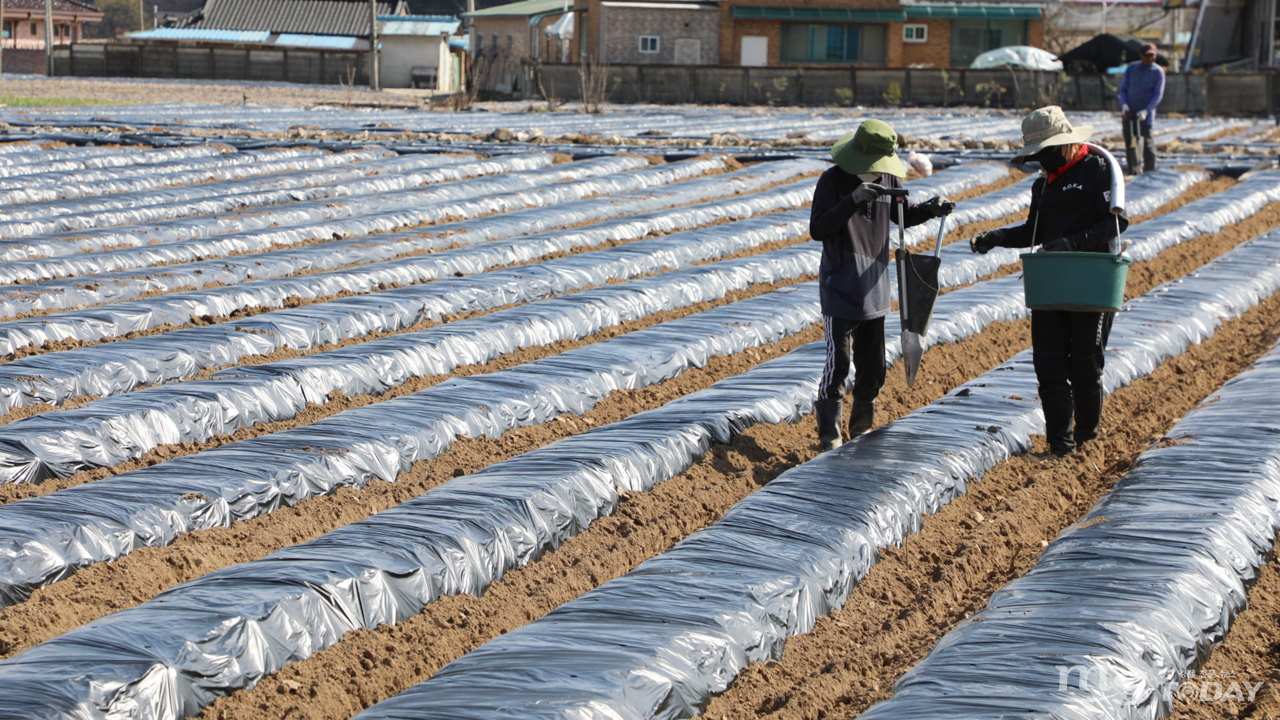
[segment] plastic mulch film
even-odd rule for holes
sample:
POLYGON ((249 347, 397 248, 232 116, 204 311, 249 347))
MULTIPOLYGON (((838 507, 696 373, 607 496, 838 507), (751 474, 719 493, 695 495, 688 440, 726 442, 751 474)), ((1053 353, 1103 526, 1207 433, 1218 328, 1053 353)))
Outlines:
MULTIPOLYGON (((250 355, 267 355, 282 348, 304 349, 379 332, 403 330, 425 320, 440 320, 444 315, 497 308, 507 304, 528 302, 594 285, 717 258, 766 243, 798 238, 807 228, 807 210, 739 221, 516 267, 332 300, 324 303, 275 311, 224 323, 193 327, 100 345, 26 357, 0 365, 0 398, 11 407, 43 401, 58 404, 67 398, 90 394, 102 397, 124 393, 142 385, 161 383, 194 376, 204 368, 231 365, 250 355)), ((0 445, 10 441, 19 425, 12 423, 0 430, 0 445)))
MULTIPOLYGON (((171 590, 142 605, 95 622, 0 663, 0 690, 8 700, 3 708, 26 718, 57 717, 68 711, 92 719, 126 706, 141 708, 136 717, 171 718, 190 716, 221 694, 254 684, 266 674, 332 644, 350 629, 403 620, 444 594, 480 593, 507 570, 535 559, 616 507, 618 491, 642 491, 685 470, 715 442, 724 442, 753 423, 795 421, 811 409, 824 359, 823 343, 817 342, 656 409, 557 442, 448 483, 398 507, 258 561, 220 570, 171 590)), ((1013 277, 943 294, 935 311, 929 339, 957 340, 1022 310, 1013 277)), ((271 474, 282 494, 267 497, 272 504, 289 501, 291 490, 332 477, 340 470, 365 472, 383 465, 345 455, 317 452, 280 453, 295 469, 271 474)), ((165 486, 164 493, 201 493, 218 499, 204 506, 211 515, 252 505, 253 499, 223 496, 228 466, 209 462, 198 469, 207 479, 197 484, 165 486)), ((342 427, 343 442, 413 447, 412 430, 384 414, 377 422, 388 427, 379 439, 349 437, 356 422, 342 427)), ((756 299, 769 308, 789 293, 756 299)), ((256 453, 235 467, 252 467, 264 458, 256 453)), ((161 483, 173 483, 172 475, 154 474, 161 483)), ((803 286, 789 289, 790 294, 813 292, 803 286)), ((886 330, 896 332, 896 317, 890 317, 886 330)), ((896 361, 896 349, 889 347, 888 363, 896 361)))
POLYGON ((108 148, 69 147, 43 151, 8 153, 0 157, 0 177, 25 176, 34 168, 38 168, 41 172, 86 170, 127 166, 161 164, 169 161, 209 156, 225 152, 226 146, 212 144, 151 150, 108 148))
MULTIPOLYGON (((982 141, 1020 141, 1019 117, 990 110, 946 109, 907 114, 897 109, 860 108, 856 116, 843 110, 777 109, 684 108, 614 105, 606 115, 572 118, 543 113, 533 120, 528 112, 430 112, 383 110, 373 112, 327 107, 289 109, 242 107, 175 105, 158 104, 141 109, 134 107, 95 108, 91 111, 73 108, 12 111, 0 109, 0 119, 20 127, 30 124, 58 127, 108 127, 117 122, 133 127, 169 127, 185 133, 194 128, 238 128, 262 132, 284 132, 299 125, 331 131, 397 135, 403 131, 472 135, 476 139, 499 128, 529 128, 513 133, 517 139, 596 136, 596 144, 614 143, 624 137, 661 135, 665 138, 711 138, 718 135, 763 140, 778 140, 804 133, 794 144, 836 139, 855 130, 859 123, 872 118, 887 120, 900 135, 918 140, 967 139, 982 141)), ((1073 123, 1094 125, 1098 136, 1120 133, 1120 124, 1114 112, 1069 112, 1073 123)), ((1161 118, 1160 127, 1192 127, 1204 121, 1161 118)))
MULTIPOLYGON (((608 157, 575 162, 388 193, 368 194, 336 201, 326 199, 301 202, 244 213, 196 216, 140 225, 82 230, 67 234, 36 235, 0 241, 0 260, 15 260, 37 255, 52 256, 95 251, 110 247, 180 242, 190 239, 278 226, 290 227, 347 219, 342 225, 352 236, 460 217, 556 203, 585 196, 651 186, 672 180, 681 168, 703 173, 723 166, 723 159, 692 161, 650 168, 644 159, 632 157, 608 157)), ((479 162, 497 163, 514 170, 526 165, 541 166, 536 154, 525 156, 507 156, 479 162)), ((328 239, 335 236, 332 231, 319 235, 310 235, 303 239, 328 239)))
POLYGON ((1199 700, 1236 697, 1242 703, 1252 701, 1262 683, 1249 678, 1197 677, 1197 670, 1247 601, 1246 591, 1273 546, 1280 523, 1276 502, 1280 489, 1280 347, 1276 348, 1185 416, 1164 437, 1173 444, 1150 450, 1080 522, 1065 531, 1042 552, 1036 567, 995 594, 984 609, 944 636, 930 654, 900 679, 891 698, 869 709, 862 718, 1007 718, 1012 707, 1021 715, 1083 720, 1103 717, 1151 720, 1168 715, 1177 696, 1199 700))
MULTIPOLYGON (((178 217, 230 212, 285 203, 395 191, 430 184, 507 171, 506 166, 463 155, 425 154, 397 156, 380 147, 366 150, 328 155, 334 166, 320 169, 287 171, 267 176, 121 192, 37 202, 0 209, 0 236, 9 237, 157 221, 178 217)), ((542 160, 544 167, 553 163, 551 156, 530 154, 529 161, 542 160)))
MULTIPOLYGON (((1132 244, 1147 239, 1158 239, 1149 256, 1134 256, 1138 259, 1148 259, 1168 247, 1206 232, 1215 232, 1225 225, 1246 219, 1267 203, 1280 197, 1280 184, 1273 179, 1255 184, 1247 182, 1189 204, 1175 211, 1131 227, 1124 232, 1123 238, 1132 244)), ((1127 214, 1130 218, 1151 213, 1164 204, 1180 196, 1192 185, 1208 178, 1208 174, 1201 171, 1158 170, 1140 175, 1126 183, 1127 214)), ((966 243, 957 242, 942 248, 939 282, 943 288, 968 283, 996 271, 1002 266, 1019 262, 1019 255, 1029 249, 995 248, 983 255, 973 254, 966 243)))
MULTIPOLYGON (((724 690, 745 664, 780 657, 786 637, 811 630, 817 617, 841 606, 885 546, 894 546, 995 464, 1031 447, 1030 435, 1044 429, 1029 350, 923 408, 787 472, 734 506, 718 523, 683 540, 672 550, 454 661, 429 680, 367 710, 356 718, 545 718, 672 719, 698 715, 712 693, 724 690)), ((1178 646, 1156 636, 1165 627, 1175 638, 1189 632, 1167 621, 1176 611, 1212 627, 1221 622, 1221 599, 1194 598, 1228 568, 1215 568, 1177 588, 1164 585, 1153 575, 1162 570, 1174 578, 1211 565, 1195 543, 1215 538, 1227 567, 1237 551, 1254 561, 1262 551, 1243 538, 1218 537, 1192 523, 1218 521, 1226 466, 1220 458, 1203 464, 1210 476, 1181 493, 1197 515, 1164 514, 1158 536, 1125 553, 1113 539, 1098 547, 1107 532, 1124 529, 1125 520, 1101 521, 1070 543, 1078 562, 1090 563, 1098 572, 1097 594, 1086 601, 1107 603, 1090 614, 1075 582, 1042 574, 1046 609, 1041 631, 1002 639, 995 636, 1016 622, 997 620, 1011 608, 1018 617, 1042 608, 1010 592, 991 601, 997 611, 964 628, 972 640, 948 653, 947 678, 930 669, 912 673, 909 694, 904 680, 903 704, 875 713, 874 717, 1009 716, 1011 706, 1034 716, 1074 718, 1124 717, 1068 699, 1047 708, 1050 666, 1056 660, 1106 666, 1135 686, 1142 676, 1124 671, 1140 656, 1149 667, 1195 660, 1194 643, 1178 646), (1019 662, 982 667, 992 646, 1002 643, 1023 653, 1019 662), (980 712, 966 684, 980 673, 986 680, 987 714, 980 712), (1003 693, 1021 678, 1035 688, 1014 700, 1003 693), (1117 563, 1143 568, 1149 583, 1115 570, 1117 563), (1157 608, 1146 598, 1168 592, 1171 607, 1157 608), (1162 551, 1185 558, 1166 565, 1157 559, 1162 551), (1121 648, 1121 633, 1134 641, 1121 648)), ((1272 236, 1235 250, 1206 270, 1158 289, 1117 316, 1115 327, 1144 329, 1111 336, 1114 350, 1158 351, 1168 360, 1185 350, 1188 332, 1168 320, 1177 314, 1226 316, 1280 289, 1280 238, 1272 236)), ((1275 477, 1255 496, 1274 514, 1275 477)), ((1256 527, 1256 537, 1269 543, 1275 528, 1272 514, 1256 527)), ((1273 427, 1242 421, 1243 435, 1274 434, 1273 427)), ((1140 499, 1127 492, 1113 507, 1123 516, 1140 499)), ((1269 402, 1274 394, 1253 394, 1254 402, 1269 402)), ((1238 593, 1238 579, 1221 584, 1238 593)), ((1193 455, 1186 446, 1169 454, 1193 455)), ((1219 432, 1235 432, 1225 419, 1219 432)), ((1257 516, 1231 519, 1253 524, 1257 516)))
POLYGON ((332 158, 330 154, 304 148, 286 148, 233 152, 223 154, 153 165, 97 170, 82 170, 55 172, 37 172, 33 174, 0 179, 0 203, 11 204, 52 200, 113 192, 129 192, 164 186, 216 180, 228 180, 287 171, 293 169, 311 169, 325 167, 335 162, 345 162, 346 158, 332 158))
MULTIPOLYGON (((724 296, 729 290, 815 273, 820 252, 810 244, 762 255, 701 266, 505 310, 482 317, 297 359, 225 371, 208 380, 149 389, 117 399, 110 424, 129 427, 134 440, 151 446, 175 425, 189 442, 251 425, 291 417, 309 403, 324 403, 335 389, 349 396, 379 394, 411 377, 448 373, 461 364, 478 364, 521 348, 587 335, 622 322, 724 296)), ((0 607, 19 600, 33 588, 64 576, 80 566, 118 557, 138 546, 169 543, 177 534, 197 528, 243 520, 275 507, 270 497, 283 489, 257 484, 222 486, 222 498, 256 495, 256 502, 229 501, 221 513, 183 500, 184 489, 172 494, 169 477, 188 475, 208 463, 227 464, 213 455, 174 461, 140 473, 124 473, 71 491, 0 506, 0 547, 10 548, 0 555, 0 607), (159 485, 146 493, 137 493, 137 487, 159 485), (46 520, 61 517, 51 526, 46 520)), ((289 504, 316 492, 328 492, 342 484, 363 485, 366 476, 333 476, 327 484, 305 484, 289 491, 289 504)), ((238 444, 233 454, 243 458, 258 446, 279 447, 280 436, 238 444)), ((432 455, 450 444, 445 435, 432 455)), ((101 423, 93 420, 83 427, 86 432, 101 423)))
MULTIPOLYGON (((827 164, 812 160, 760 163, 741 171, 670 186, 655 185, 645 192, 569 201, 556 206, 518 210, 476 220, 438 224, 429 228, 366 236, 366 223, 358 218, 279 228, 263 228, 248 232, 187 240, 183 242, 129 247, 87 254, 57 256, 0 263, 0 283, 28 283, 49 278, 110 273, 159 265, 173 266, 202 259, 224 258, 230 254, 262 253, 273 248, 349 236, 347 240, 325 242, 323 247, 289 249, 312 254, 308 262, 318 262, 315 253, 338 249, 358 262, 371 262, 405 252, 436 249, 453 244, 471 244, 485 240, 537 232, 566 225, 618 217, 626 213, 614 207, 613 203, 648 201, 649 205, 635 212, 722 196, 724 183, 742 184, 741 193, 759 185, 756 176, 774 177, 767 185, 784 181, 779 175, 787 168, 806 168, 803 172, 820 171, 827 164), (697 186, 703 194, 687 196, 697 186)), ((923 183, 921 192, 954 193, 1005 177, 998 166, 979 164, 953 167, 912 184, 923 183)), ((7 301, 24 300, 26 304, 46 302, 40 295, 29 299, 20 288, 13 288, 7 301)), ((268 266, 277 266, 286 252, 269 253, 268 266)), ((270 277, 259 272, 250 277, 270 277)))
MULTIPOLYGON (((359 280, 349 284, 344 278, 383 275, 390 269, 423 268, 420 275, 397 273, 402 283, 431 279, 436 257, 458 258, 457 266, 444 273, 474 272, 503 263, 498 250, 461 248, 440 252, 445 245, 492 244, 491 239, 517 233, 523 236, 507 244, 546 245, 557 251, 583 246, 579 233, 596 233, 612 227, 630 227, 624 219, 607 225, 565 229, 543 234, 521 234, 517 216, 554 213, 588 222, 593 218, 592 207, 614 216, 663 208, 668 214, 629 219, 646 228, 638 235, 619 234, 608 239, 632 239, 653 231, 678 229, 668 218, 715 221, 731 216, 712 208, 671 208, 716 198, 735 207, 752 207, 752 213, 797 207, 811 200, 812 182, 791 188, 784 199, 773 192, 757 203, 755 192, 769 185, 784 183, 821 167, 817 161, 785 161, 745 170, 677 182, 646 190, 571 201, 559 205, 435 226, 428 232, 412 230, 288 248, 186 263, 172 261, 191 256, 190 244, 215 244, 195 241, 110 252, 0 264, 0 278, 29 281, 56 272, 75 276, 0 288, 0 312, 9 315, 131 300, 145 293, 222 283, 236 288, 215 288, 183 293, 180 299, 157 298, 118 311, 131 318, 146 312, 175 319, 152 322, 184 322, 192 315, 226 315, 242 306, 219 299, 224 297, 259 305, 277 305, 290 293, 312 298, 359 287, 359 280), (355 264, 365 267, 334 271, 306 280, 300 277, 246 287, 245 281, 279 278, 304 271, 313 274, 329 268, 347 268, 355 264), (119 265, 169 258, 163 267, 118 269, 119 265), (402 257, 431 250, 431 257, 402 257), (90 284, 83 276, 94 275, 90 284)), ((95 309, 95 323, 117 308, 95 309)), ((539 256, 506 251, 526 262, 539 256)), ((69 322, 66 313, 47 319, 55 323, 69 322)), ((248 245, 246 236, 233 236, 238 246, 248 245)), ((370 288, 387 281, 385 277, 374 280, 370 288)), ((1 334, 12 325, 0 322, 1 334)))
MULTIPOLYGON (((647 240, 634 247, 618 247, 524 267, 339 300, 310 307, 264 314, 230 325, 188 329, 164 335, 16 360, 0 368, 0 394, 9 408, 43 402, 57 402, 86 393, 109 396, 137 386, 184 377, 212 364, 228 364, 247 353, 260 354, 282 347, 308 347, 321 335, 333 341, 381 330, 401 329, 425 318, 531 300, 593 284, 718 257, 774 240, 786 240, 804 232, 807 210, 647 240)), ((324 274, 187 294, 175 299, 162 297, 79 312, 0 324, 0 339, 11 342, 9 349, 60 339, 93 340, 169 323, 181 324, 193 315, 227 315, 242 306, 281 304, 294 294, 312 297, 383 284, 412 283, 431 273, 475 272, 490 263, 518 262, 544 252, 564 251, 618 237, 610 226, 598 233, 590 229, 557 232, 492 244, 493 254, 461 248, 419 258, 406 258, 364 271, 341 271, 336 276, 324 274), (200 306, 171 305, 191 295, 214 300, 229 296, 230 302, 200 306), (359 277, 363 286, 340 281, 359 277)), ((801 183, 802 191, 785 187, 704 209, 684 208, 688 221, 712 222, 737 206, 743 214, 804 201, 809 184, 801 183)), ((621 221, 622 237, 641 237, 654 229, 672 230, 672 220, 640 218, 641 226, 621 221)), ((946 190, 982 178, 981 173, 956 173, 945 179, 940 173, 929 187, 946 190)), ((812 164, 775 168, 785 177, 812 164)), ((759 170, 765 180, 773 173, 759 170)), ((488 218, 472 223, 484 226, 488 218)))

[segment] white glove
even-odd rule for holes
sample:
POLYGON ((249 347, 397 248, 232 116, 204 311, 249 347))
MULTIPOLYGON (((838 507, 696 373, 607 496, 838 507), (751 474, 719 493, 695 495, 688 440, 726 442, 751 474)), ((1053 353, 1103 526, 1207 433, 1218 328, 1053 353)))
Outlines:
POLYGON ((1147 110, 1139 110, 1137 116, 1140 121, 1145 121, 1148 114, 1147 110))
POLYGON ((1123 103, 1122 107, 1122 111, 1124 114, 1128 114, 1130 109, 1128 105, 1123 103))
POLYGON ((874 183, 863 183, 857 187, 853 193, 853 197, 856 204, 862 204, 872 202, 882 195, 886 189, 881 185, 874 183))

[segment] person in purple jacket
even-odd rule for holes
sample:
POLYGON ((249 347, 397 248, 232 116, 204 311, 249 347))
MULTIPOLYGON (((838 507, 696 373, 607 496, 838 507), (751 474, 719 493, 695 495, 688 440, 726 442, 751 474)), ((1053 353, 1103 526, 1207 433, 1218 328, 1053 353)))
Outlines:
POLYGON ((1128 65, 1121 81, 1118 94, 1123 116, 1123 129, 1127 163, 1129 174, 1135 174, 1138 160, 1131 145, 1132 121, 1136 119, 1140 135, 1143 139, 1143 170, 1149 172, 1156 169, 1156 153, 1151 134, 1157 108, 1162 99, 1165 86, 1165 72, 1156 62, 1157 50, 1155 44, 1147 43, 1142 46, 1141 60, 1128 65))
POLYGON ((853 404, 848 431, 851 439, 872 429, 875 401, 886 379, 885 317, 891 309, 890 258, 890 222, 898 222, 894 202, 904 202, 905 224, 910 227, 953 212, 956 203, 937 196, 919 204, 885 194, 888 189, 900 189, 907 170, 896 154, 898 134, 883 120, 867 120, 853 133, 838 140, 831 149, 836 165, 823 173, 816 184, 811 210, 810 237, 823 245, 819 271, 819 293, 826 345, 826 358, 815 407, 821 451, 831 450, 841 445, 842 402, 851 362, 856 373, 852 388, 853 404))

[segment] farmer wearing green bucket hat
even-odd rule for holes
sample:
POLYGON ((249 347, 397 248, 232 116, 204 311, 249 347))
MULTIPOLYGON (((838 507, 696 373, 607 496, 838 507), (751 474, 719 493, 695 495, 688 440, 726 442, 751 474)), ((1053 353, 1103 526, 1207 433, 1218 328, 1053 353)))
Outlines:
MULTIPOLYGON (((979 233, 969 242, 973 252, 985 253, 996 247, 1027 248, 1040 245, 1040 252, 1113 253, 1112 244, 1129 223, 1124 216, 1111 213, 1113 171, 1101 150, 1085 145, 1093 130, 1092 126, 1074 127, 1059 107, 1051 106, 1031 112, 1022 122, 1023 148, 1013 157, 1013 163, 1039 162, 1042 174, 1033 184, 1028 220, 1021 225, 979 233)), ((1097 436, 1103 401, 1102 378, 1105 348, 1115 312, 1032 309, 1033 361, 1046 423, 1046 437, 1051 455, 1062 458, 1097 436)))
POLYGON ((884 318, 890 310, 890 222, 895 220, 893 202, 905 202, 905 221, 909 227, 951 213, 956 204, 938 196, 920 204, 887 195, 886 191, 900 189, 907 170, 897 156, 898 134, 881 120, 866 120, 854 133, 837 140, 831 151, 836 165, 823 173, 816 185, 811 211, 810 238, 824 243, 818 278, 826 344, 826 360, 815 407, 821 450, 827 451, 841 445, 844 386, 852 364, 856 375, 852 387, 853 404, 848 431, 851 438, 871 430, 874 419, 874 404, 886 378, 884 318))

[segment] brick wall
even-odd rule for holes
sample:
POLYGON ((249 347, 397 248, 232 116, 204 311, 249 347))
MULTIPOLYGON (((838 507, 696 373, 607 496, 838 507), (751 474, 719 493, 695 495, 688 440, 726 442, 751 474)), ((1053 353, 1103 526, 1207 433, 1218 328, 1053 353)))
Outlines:
POLYGON ((5 73, 24 74, 47 74, 47 62, 44 50, 14 49, 4 49, 1 62, 5 73))
POLYGON ((652 9, 637 7, 602 7, 601 29, 604 39, 604 57, 607 63, 622 64, 675 64, 676 40, 694 40, 700 44, 700 56, 697 64, 716 64, 719 58, 719 32, 720 14, 718 10, 703 10, 694 6, 689 9, 652 9), (640 53, 639 42, 641 36, 659 37, 658 53, 640 53))
MULTIPOLYGON (((903 51, 903 64, 911 67, 945 68, 950 66, 950 38, 951 24, 949 20, 931 19, 912 20, 906 24, 917 25, 925 25, 927 41, 923 43, 902 43, 903 51)), ((901 30, 899 30, 899 38, 901 38, 901 30)))

